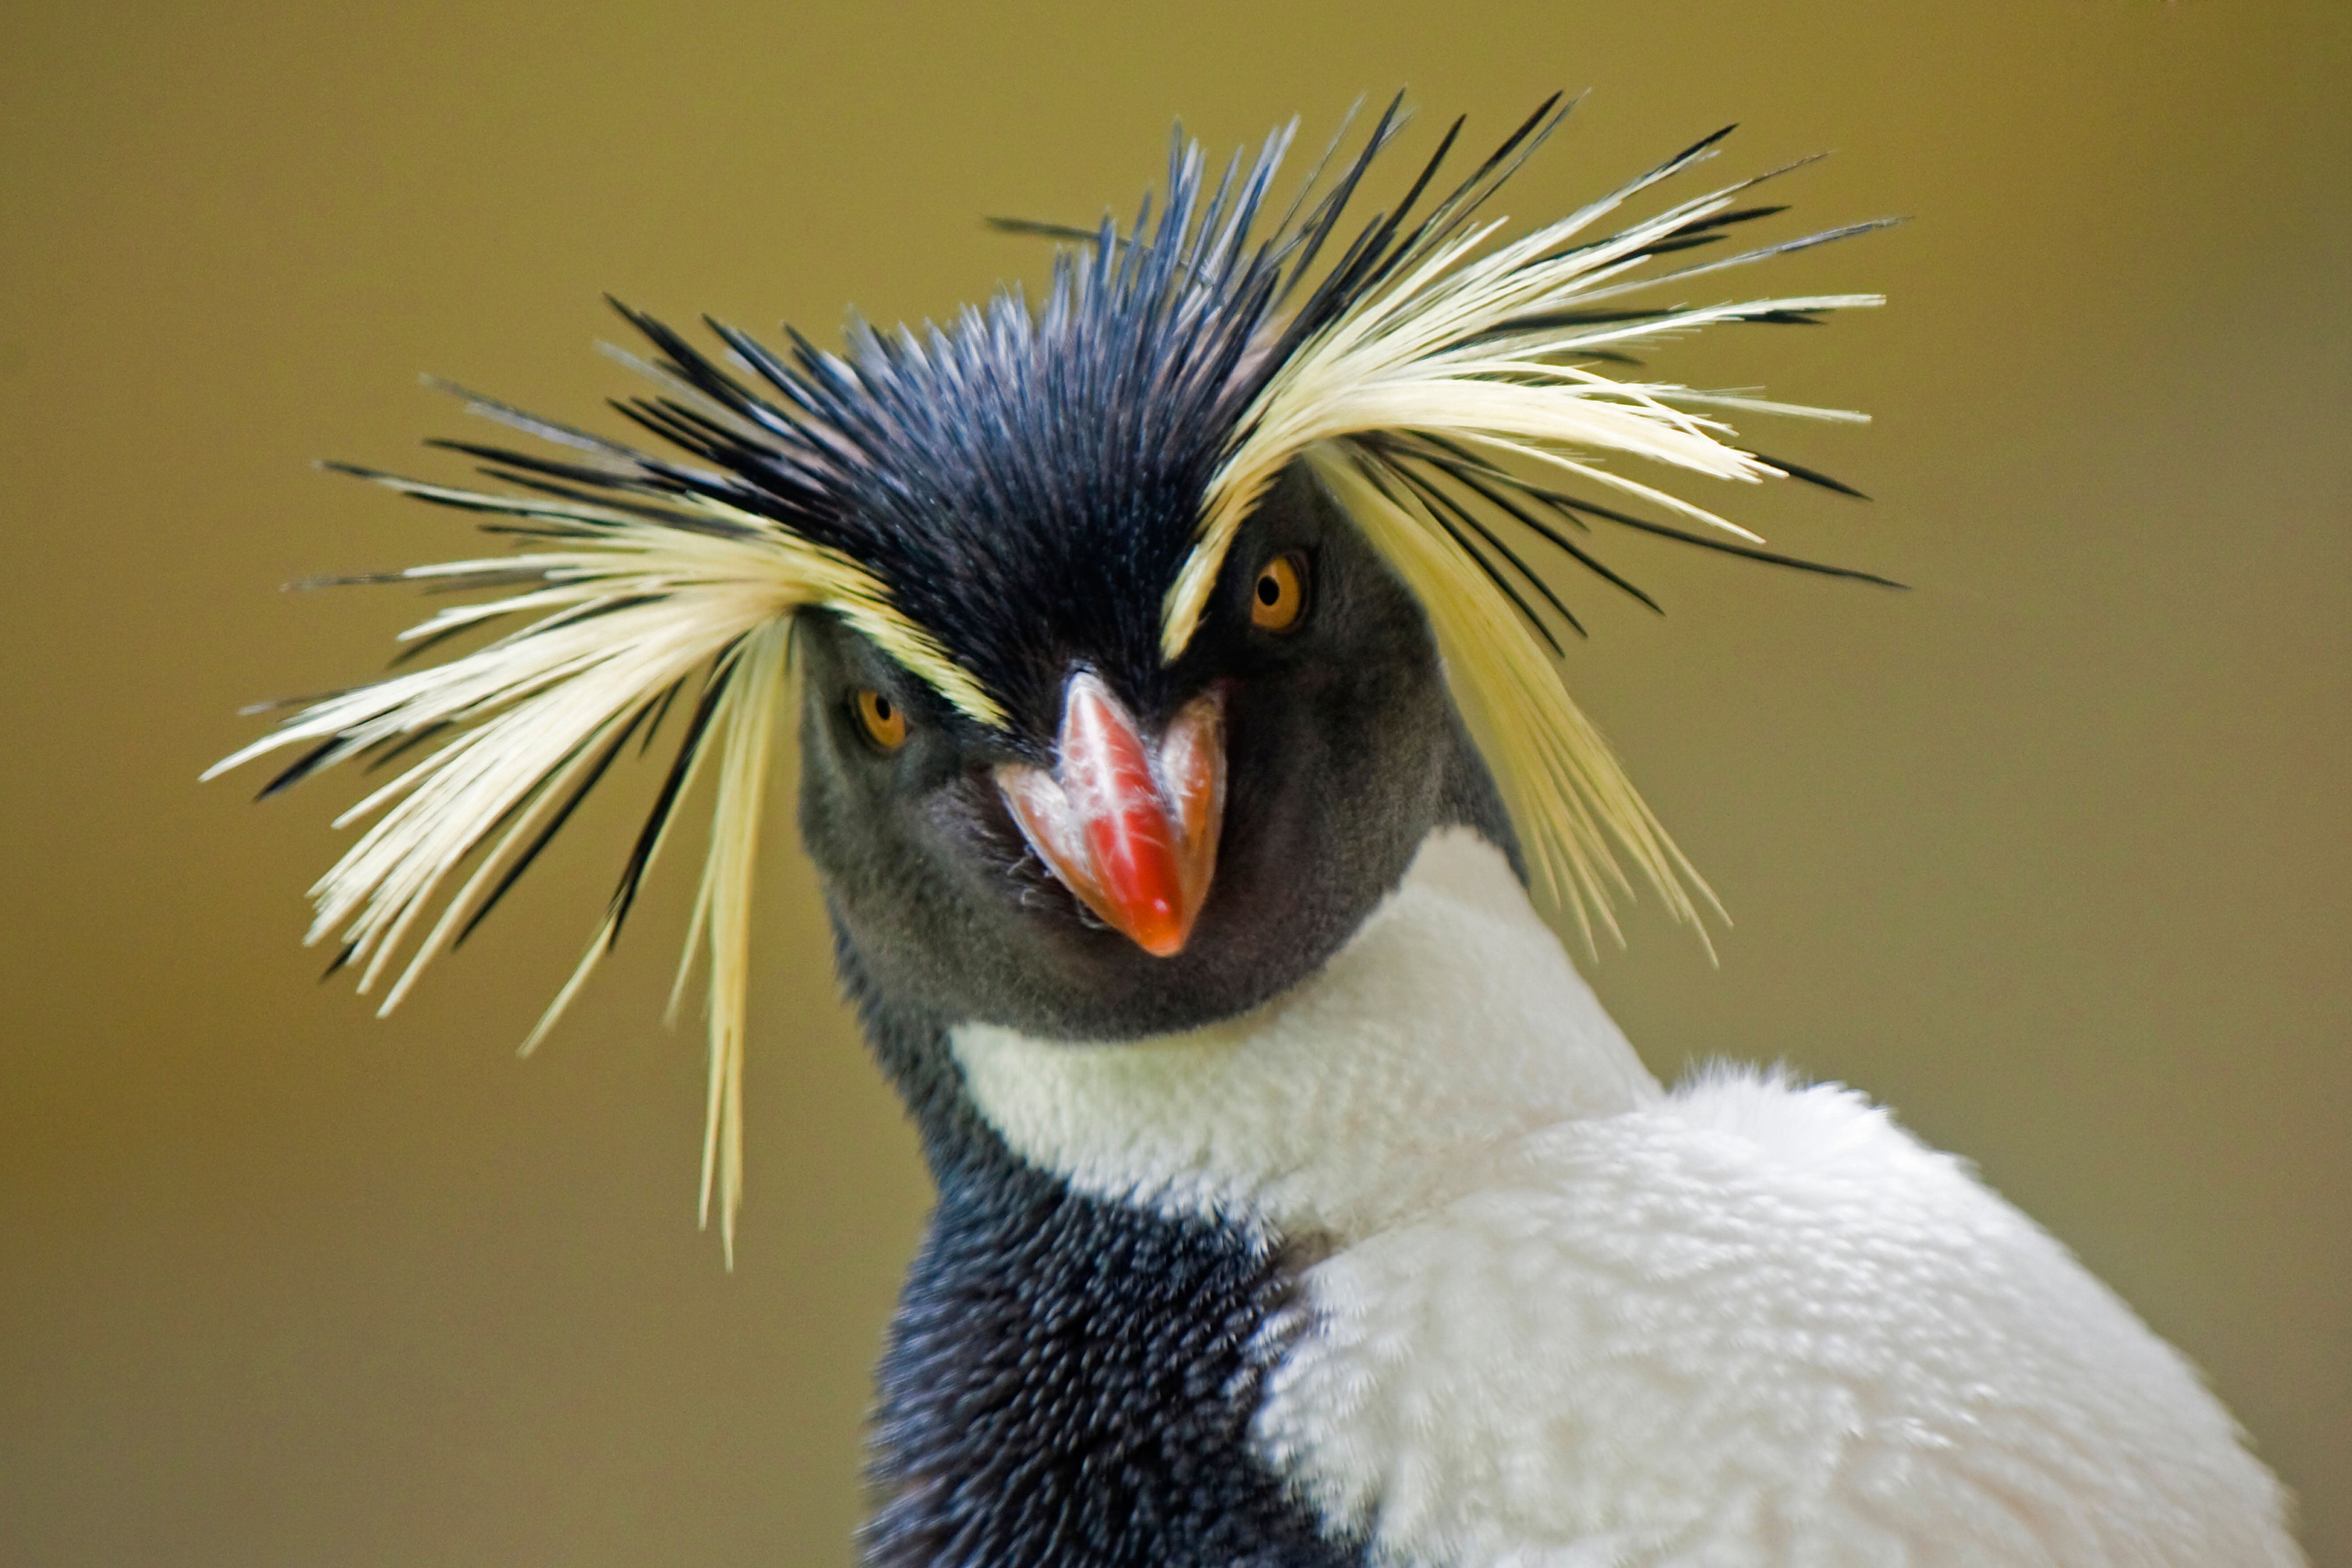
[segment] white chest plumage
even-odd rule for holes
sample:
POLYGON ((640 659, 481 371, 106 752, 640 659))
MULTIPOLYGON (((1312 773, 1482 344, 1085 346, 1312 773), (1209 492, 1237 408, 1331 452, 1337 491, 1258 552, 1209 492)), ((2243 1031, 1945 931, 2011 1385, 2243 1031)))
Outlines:
POLYGON ((1102 1046, 1042 1041, 991 1026, 958 1028, 952 1045, 974 1100, 1016 1152, 1097 1195, 1136 1199, 1163 1209, 1261 1220, 1285 1231, 1355 1240, 1476 1180, 1476 1163, 1515 1136, 1571 1119, 1611 1115, 1656 1101, 1662 1092, 1533 910, 1500 854, 1465 831, 1435 835, 1403 883, 1324 970, 1289 994, 1242 1018, 1181 1035, 1102 1046))
POLYGON ((1426 1564, 2298 1564, 2277 1489, 2189 1367, 2029 1219, 1850 1091, 1726 1069, 1663 1093, 1593 998, 1492 847, 1454 829, 1432 837, 1404 883, 1318 977, 1247 1017, 1173 1037, 1102 1046, 1039 1041, 986 1026, 959 1027, 952 1043, 975 1102, 1019 1154, 1092 1194, 1327 1240, 1332 1250, 1302 1277, 1307 1326, 1282 1353, 1254 1428, 1260 1453, 1334 1524, 1370 1531, 1383 1561, 1426 1564))

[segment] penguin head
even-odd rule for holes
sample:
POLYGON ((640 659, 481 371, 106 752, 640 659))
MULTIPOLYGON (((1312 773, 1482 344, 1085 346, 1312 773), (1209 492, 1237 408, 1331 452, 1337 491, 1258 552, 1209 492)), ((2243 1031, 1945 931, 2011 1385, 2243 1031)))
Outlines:
POLYGON ((836 921, 872 985, 931 1016, 1003 1023, 1038 1035, 1112 1038, 1181 1028, 1236 1014, 1287 989, 1341 945, 1401 874, 1444 807, 1450 769, 1465 750, 1420 605, 1303 468, 1278 481, 1238 532, 1197 634, 1180 660, 1161 663, 1156 621, 1168 581, 1129 584, 1057 552, 1002 563, 1004 575, 972 582, 970 612, 1024 627, 1021 681, 1002 730, 976 724, 841 619, 814 616, 802 626, 802 831, 836 921), (1131 606, 1103 604, 1078 629, 1043 612, 1073 591, 1135 596, 1131 606))

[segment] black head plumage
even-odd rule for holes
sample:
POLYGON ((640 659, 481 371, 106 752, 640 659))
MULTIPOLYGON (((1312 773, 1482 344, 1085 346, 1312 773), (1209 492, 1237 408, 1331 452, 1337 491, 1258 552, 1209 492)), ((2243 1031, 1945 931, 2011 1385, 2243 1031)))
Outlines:
MULTIPOLYGON (((659 320, 614 302, 658 354, 646 369, 671 390, 614 405, 628 417, 706 465, 699 468, 598 441, 596 468, 479 444, 448 444, 490 463, 492 476, 582 501, 613 489, 654 500, 687 492, 759 515, 860 563, 1013 718, 1018 739, 1048 737, 1061 676, 1076 653, 1108 667, 1139 698, 1160 683, 1160 601, 1196 539, 1202 498, 1266 372, 1262 336, 1299 237, 1247 247, 1288 137, 1283 133, 1244 171, 1237 162, 1208 190, 1200 149, 1179 137, 1157 219, 1149 201, 1127 237, 1107 220, 1083 251, 1063 251, 1038 308, 1012 289, 946 326, 882 331, 853 321, 845 353, 825 353, 794 331, 786 355, 721 322, 708 323, 736 362, 723 367, 659 320)), ((477 398, 476 408, 545 436, 554 427, 477 398)))

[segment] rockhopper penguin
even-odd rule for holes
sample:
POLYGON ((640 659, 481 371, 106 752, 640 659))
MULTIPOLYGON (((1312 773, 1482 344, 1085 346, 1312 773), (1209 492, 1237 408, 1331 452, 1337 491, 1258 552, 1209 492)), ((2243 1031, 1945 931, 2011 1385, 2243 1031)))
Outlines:
POLYGON ((750 881, 776 730, 798 681, 802 837, 822 876, 845 985, 911 1113, 940 1193, 881 1363, 866 1560, 888 1565, 1325 1565, 2295 1564, 2280 1491, 2190 1367, 2031 1221, 1851 1090, 1731 1067, 1662 1089, 1593 999, 1538 909, 1604 921, 1622 858, 1694 920, 1696 881, 1567 697, 1550 655, 1574 617, 1537 567, 1548 550, 1636 595, 1591 551, 1593 527, 1625 526, 1802 567, 1644 475, 1835 482, 1736 443, 1730 416, 1825 413, 1603 374, 1633 347, 1712 322, 1811 321, 1867 294, 1704 302, 1719 270, 1870 224, 1713 258, 1679 256, 1777 212, 1736 183, 1625 222, 1623 208, 1716 152, 1712 138, 1573 215, 1511 237, 1488 200, 1566 112, 1552 101, 1456 184, 1438 181, 1459 122, 1391 211, 1342 227, 1399 111, 1276 204, 1287 130, 1213 181, 1180 137, 1163 196, 1128 229, 1046 230, 1068 242, 1041 305, 1008 292, 949 326, 776 352, 713 322, 724 359, 637 313, 658 391, 622 411, 677 450, 662 456, 471 397, 470 408, 543 443, 531 452, 459 442, 503 487, 482 492, 367 472, 404 493, 478 513, 520 548, 386 579, 502 593, 432 616, 413 639, 494 638, 305 708, 221 766, 296 746, 273 790, 346 757, 404 763, 359 809, 374 820, 319 888, 316 928, 391 1005, 425 961, 486 914, 624 748, 680 736, 653 812, 559 1012, 612 942, 683 801, 707 783, 715 812, 688 956, 706 958, 712 1072, 703 1194, 733 1239, 750 881))

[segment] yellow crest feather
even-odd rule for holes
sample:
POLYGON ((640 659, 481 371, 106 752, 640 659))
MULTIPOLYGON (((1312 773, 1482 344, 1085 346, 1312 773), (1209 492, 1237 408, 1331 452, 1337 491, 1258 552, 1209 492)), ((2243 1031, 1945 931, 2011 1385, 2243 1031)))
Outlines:
MULTIPOLYGON (((741 1188, 741 1075, 752 868, 784 683, 790 618, 804 607, 833 609, 976 721, 1002 725, 999 705, 928 633, 894 608, 886 587, 853 559, 804 540, 778 523, 707 498, 671 497, 667 510, 708 528, 671 526, 612 506, 478 493, 371 473, 363 476, 417 498, 553 526, 562 547, 410 568, 393 576, 446 589, 529 583, 524 592, 439 612, 403 636, 417 643, 509 616, 531 616, 530 624, 458 658, 320 700, 205 772, 206 779, 286 746, 315 747, 280 783, 360 752, 455 734, 336 819, 338 826, 376 819, 311 890, 316 914, 305 942, 338 941, 365 994, 401 963, 378 1011, 390 1013, 435 958, 481 917, 617 751, 702 667, 710 666, 702 726, 719 753, 717 802, 686 958, 707 957, 710 1076, 702 1205, 706 1221, 715 1184, 730 1256, 741 1188), (453 896, 438 898, 452 875, 479 850, 481 858, 453 896), (408 936, 436 905, 440 913, 411 950, 408 936)), ((522 1049, 535 1048, 614 943, 631 889, 658 853, 674 816, 663 810, 632 865, 629 882, 522 1049)), ((688 742, 672 793, 688 791, 712 747, 688 742)))
POLYGON ((1455 692, 1479 718, 1496 754, 1489 757, 1539 881, 1586 926, 1595 914, 1613 931, 1610 889, 1627 886, 1615 855, 1622 848, 1679 918, 1698 924, 1690 888, 1713 900, 1631 785, 1609 748, 1570 701, 1557 668, 1525 624, 1516 597, 1457 529, 1437 516, 1406 463, 1429 466, 1526 521, 1503 493, 1542 496, 1496 463, 1540 464, 1753 544, 1759 538, 1711 510, 1603 466, 1603 457, 1627 455, 1706 478, 1752 483, 1790 471, 1728 441, 1729 426, 1695 409, 1723 409, 1853 421, 1864 416, 1605 376, 1578 360, 1612 357, 1610 348, 1719 321, 1793 318, 1884 302, 1872 294, 1807 296, 1651 310, 1595 310, 1595 302, 1876 226, 1864 224, 1660 277, 1627 275, 1677 237, 1738 219, 1733 202, 1754 180, 1715 190, 1599 240, 1579 237, 1635 193, 1710 154, 1713 139, 1565 218, 1489 249, 1503 222, 1446 226, 1450 203, 1372 283, 1286 353, 1239 424, 1242 434, 1207 485, 1195 543, 1162 604, 1161 654, 1172 662, 1191 643, 1241 525, 1286 468, 1306 460, 1422 600, 1440 640, 1455 692))

